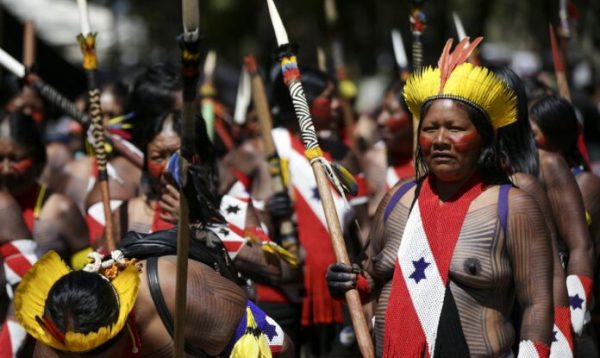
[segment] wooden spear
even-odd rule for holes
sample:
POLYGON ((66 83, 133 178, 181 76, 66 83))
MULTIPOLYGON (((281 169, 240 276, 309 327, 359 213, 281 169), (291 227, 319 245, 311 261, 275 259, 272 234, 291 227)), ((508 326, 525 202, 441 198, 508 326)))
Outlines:
MULTIPOLYGON (((286 184, 283 178, 282 172, 281 161, 276 150, 272 134, 272 117, 265 90, 264 85, 257 68, 256 60, 254 56, 247 56, 244 61, 248 72, 251 77, 252 96, 255 109, 258 116, 264 148, 270 165, 271 183, 273 193, 287 193, 286 184)), ((295 228, 290 218, 284 218, 279 223, 279 237, 284 238, 295 237, 295 228)), ((282 246, 296 256, 298 255, 298 248, 296 243, 285 243, 281 242, 282 246)))
MULTIPOLYGON (((421 39, 422 34, 426 26, 426 21, 425 14, 421 10, 425 0, 411 0, 412 7, 410 17, 411 31, 413 36, 412 49, 412 69, 414 73, 421 69, 423 60, 423 49, 421 39)), ((416 155, 416 151, 418 140, 418 119, 413 116, 413 151, 416 155)))
MULTIPOLYGON (((325 159, 320 148, 300 78, 300 74, 294 50, 290 44, 283 24, 273 0, 267 0, 268 8, 279 48, 278 54, 281 65, 284 81, 289 90, 301 131, 301 136, 305 149, 305 154, 310 161, 315 177, 334 251, 338 261, 347 264, 351 264, 346 249, 340 222, 335 208, 326 170, 330 169, 329 164, 325 159)), ((359 348, 363 356, 369 358, 374 356, 372 342, 362 308, 359 295, 355 288, 346 292, 345 296, 350 313, 359 348)))
POLYGON ((23 63, 27 69, 31 69, 35 63, 36 46, 35 35, 35 29, 34 24, 32 20, 26 20, 24 24, 23 43, 23 63))
POLYGON ((179 44, 181 49, 183 88, 183 110, 181 132, 181 153, 179 161, 179 171, 181 178, 179 191, 180 195, 180 202, 177 241, 177 270, 176 279, 174 333, 174 357, 184 357, 186 305, 189 241, 189 205, 183 190, 186 185, 188 166, 195 161, 195 120, 197 112, 196 89, 199 76, 200 41, 199 30, 199 5, 198 0, 182 0, 183 33, 179 38, 179 44))
MULTIPOLYGON (((571 97, 569 88, 564 64, 552 24, 549 24, 549 33, 552 50, 555 73, 557 84, 559 95, 571 103, 571 97)), ((578 137, 578 147, 589 168, 590 164, 589 154, 583 137, 583 132, 580 125, 578 137)))
POLYGON ((96 81, 97 59, 95 48, 96 33, 92 33, 89 21, 86 0, 77 0, 80 13, 81 27, 81 32, 77 37, 83 56, 83 64, 87 77, 89 101, 89 113, 91 118, 92 132, 94 139, 94 149, 98 170, 98 181, 100 186, 105 220, 105 232, 108 250, 113 251, 116 247, 110 203, 110 197, 107 168, 108 163, 106 150, 104 125, 102 119, 100 100, 100 92, 96 81))
POLYGON ((337 78, 340 82, 338 87, 338 91, 340 95, 340 100, 345 130, 346 142, 354 149, 354 131, 355 119, 352 101, 356 94, 356 85, 349 79, 344 58, 342 41, 339 37, 339 28, 340 28, 335 0, 325 0, 324 4, 327 23, 329 28, 329 34, 331 42, 332 56, 337 78))

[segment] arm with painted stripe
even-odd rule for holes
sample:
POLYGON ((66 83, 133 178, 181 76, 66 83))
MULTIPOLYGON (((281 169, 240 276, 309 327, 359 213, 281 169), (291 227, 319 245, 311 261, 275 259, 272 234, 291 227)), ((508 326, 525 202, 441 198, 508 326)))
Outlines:
POLYGON ((576 182, 565 160, 556 154, 540 150, 540 162, 543 179, 559 235, 568 247, 569 260, 566 268, 567 278, 567 288, 571 313, 571 323, 575 333, 581 334, 593 284, 593 246, 590 234, 585 219, 585 210, 582 197, 576 182))
POLYGON ((553 315, 552 276, 552 249, 547 230, 542 213, 534 199, 519 189, 511 189, 509 196, 509 207, 506 245, 512 267, 515 291, 521 311, 521 330, 519 357, 547 357, 552 339, 553 315))

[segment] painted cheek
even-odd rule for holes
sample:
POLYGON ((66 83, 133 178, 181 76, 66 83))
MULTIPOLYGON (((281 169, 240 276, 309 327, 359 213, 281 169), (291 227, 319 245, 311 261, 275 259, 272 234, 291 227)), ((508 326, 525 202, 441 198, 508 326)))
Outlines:
POLYGON ((311 105, 311 112, 312 116, 318 119, 329 119, 331 116, 331 101, 325 98, 317 97, 311 105))
POLYGON ((430 152, 432 144, 432 141, 430 137, 424 135, 420 135, 419 138, 419 145, 424 155, 428 155, 430 152))
POLYGON ((23 174, 27 172, 28 170, 32 168, 33 164, 33 160, 29 158, 18 161, 11 166, 15 173, 19 174, 23 174))
POLYGON ((386 129, 387 127, 389 131, 393 132, 397 132, 407 127, 408 123, 408 118, 405 114, 405 116, 395 116, 388 118, 388 119, 385 123, 386 129))
POLYGON ((156 179, 160 178, 164 170, 164 165, 160 163, 155 161, 149 160, 147 165, 148 167, 148 171, 151 176, 156 179))
POLYGON ((471 133, 469 133, 462 135, 458 136, 454 136, 450 138, 454 147, 457 152, 464 152, 469 151, 475 148, 478 144, 477 139, 478 135, 475 131, 471 133))
POLYGON ((537 147, 541 148, 545 148, 546 144, 546 142, 545 137, 538 135, 534 137, 537 147))

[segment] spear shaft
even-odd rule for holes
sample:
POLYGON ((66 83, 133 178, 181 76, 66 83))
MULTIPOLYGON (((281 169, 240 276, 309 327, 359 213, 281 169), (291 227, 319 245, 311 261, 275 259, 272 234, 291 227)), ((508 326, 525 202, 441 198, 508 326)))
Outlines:
POLYGON ((179 190, 180 202, 177 241, 176 284, 175 301, 174 340, 174 358, 184 357, 185 333, 185 324, 187 301, 187 284, 189 245, 189 205, 183 190, 186 185, 188 168, 190 164, 195 162, 195 120, 197 112, 196 91, 199 75, 200 42, 199 29, 199 0, 182 0, 183 33, 179 38, 179 43, 181 50, 183 86, 183 110, 181 132, 181 155, 179 161, 179 172, 181 176, 181 181, 179 190))
POLYGON ((91 118, 92 132, 94 139, 94 152, 98 169, 98 181, 100 186, 105 220, 105 233, 108 251, 112 251, 116 248, 110 202, 110 197, 107 167, 108 160, 106 151, 104 126, 102 121, 102 117, 100 101, 100 91, 97 85, 96 79, 97 59, 95 48, 96 34, 91 32, 88 16, 86 0, 78 0, 82 32, 77 37, 83 56, 83 66, 86 72, 89 100, 89 113, 91 118))
MULTIPOLYGON (((267 0, 269 12, 279 47, 277 52, 281 65, 284 81, 289 90, 290 94, 301 132, 301 138, 305 148, 305 154, 310 163, 314 173, 334 252, 339 263, 351 264, 346 249, 341 226, 335 206, 328 178, 325 171, 328 163, 324 158, 318 142, 307 101, 300 78, 300 74, 294 50, 289 43, 288 37, 276 7, 273 0, 267 0)), ((358 291, 354 289, 346 291, 345 296, 348 306, 358 345, 363 357, 372 358, 374 354, 372 342, 364 315, 358 291)))

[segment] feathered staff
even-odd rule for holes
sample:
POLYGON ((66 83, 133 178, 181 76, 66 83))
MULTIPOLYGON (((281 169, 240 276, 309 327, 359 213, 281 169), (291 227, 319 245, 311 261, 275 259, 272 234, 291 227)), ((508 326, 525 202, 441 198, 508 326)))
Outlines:
POLYGON ((412 51, 412 61, 413 71, 417 71, 421 68, 423 60, 423 51, 421 39, 422 34, 426 26, 426 19, 425 14, 421 10, 425 0, 411 0, 412 7, 410 17, 411 31, 413 36, 412 51))
POLYGON ((394 28, 391 32, 391 36, 394 54, 395 59, 399 70, 399 74, 401 82, 405 83, 410 74, 408 67, 408 62, 407 57, 401 35, 400 31, 394 28))
MULTIPOLYGON (((36 75, 27 71, 26 67, 0 48, 0 65, 19 78, 26 84, 33 87, 41 96, 58 109, 78 122, 84 127, 88 127, 91 121, 88 115, 79 110, 72 101, 68 99, 54 88, 49 85, 36 75)), ((139 168, 143 168, 143 153, 129 142, 117 136, 111 136, 115 149, 139 168)))
POLYGON ((89 112, 91 119, 92 132, 94 139, 94 149, 98 170, 98 181, 100 186, 105 220, 105 232, 107 243, 107 247, 109 251, 115 250, 115 243, 110 203, 110 197, 108 181, 107 164, 107 158, 104 127, 102 120, 100 101, 100 91, 97 85, 96 80, 97 58, 95 50, 96 33, 91 32, 88 15, 86 0, 78 0, 78 5, 80 13, 81 27, 81 32, 77 37, 83 56, 83 66, 86 72, 87 78, 89 101, 89 112))
MULTIPOLYGON (((274 194, 287 194, 287 182, 282 170, 282 162, 277 153, 272 135, 272 117, 262 79, 258 71, 255 56, 247 56, 244 61, 247 71, 251 78, 252 96, 255 109, 257 113, 265 151, 269 162, 270 169, 272 190, 274 194)), ((299 254, 294 227, 290 217, 280 219, 278 230, 278 237, 283 239, 281 243, 284 248, 295 255, 299 254)))
MULTIPOLYGON (((549 33, 552 51, 555 73, 559 95, 571 103, 571 98, 565 68, 554 30, 552 24, 549 24, 549 33)), ((590 165, 589 154, 586 147, 581 128, 580 127, 578 137, 578 147, 589 168, 590 165)))
MULTIPOLYGON (((278 45, 278 57, 280 61, 284 81, 288 88, 299 123, 302 141, 305 147, 305 154, 311 164, 315 177, 334 251, 338 261, 346 264, 350 264, 343 237, 340 222, 333 201, 328 179, 332 180, 334 186, 337 190, 342 191, 342 185, 331 168, 331 164, 324 158, 318 142, 311 116, 300 78, 300 73, 296 59, 294 47, 290 45, 286 31, 273 0, 267 0, 268 7, 278 45)), ((363 314, 359 295, 357 289, 346 291, 346 298, 359 347, 363 357, 373 357, 373 347, 366 321, 363 314)))
POLYGON ((177 241, 177 267, 175 300, 176 304, 174 327, 174 357, 184 357, 184 349, 186 302, 186 289, 188 266, 189 240, 189 205, 183 191, 188 178, 186 174, 190 163, 194 163, 196 155, 195 150, 195 119, 197 110, 196 91, 199 75, 200 44, 199 25, 199 5, 198 0, 182 0, 183 33, 179 38, 179 44, 181 49, 183 86, 183 114, 181 130, 181 153, 178 164, 180 176, 180 202, 177 241))
POLYGON ((345 130, 346 139, 347 143, 353 146, 354 120, 354 113, 352 105, 352 100, 356 97, 357 91, 356 85, 349 79, 344 59, 342 43, 339 34, 339 28, 340 28, 335 0, 325 0, 324 4, 327 23, 329 28, 329 34, 331 42, 332 53, 332 57, 337 77, 339 81, 339 94, 341 98, 341 104, 345 130))

